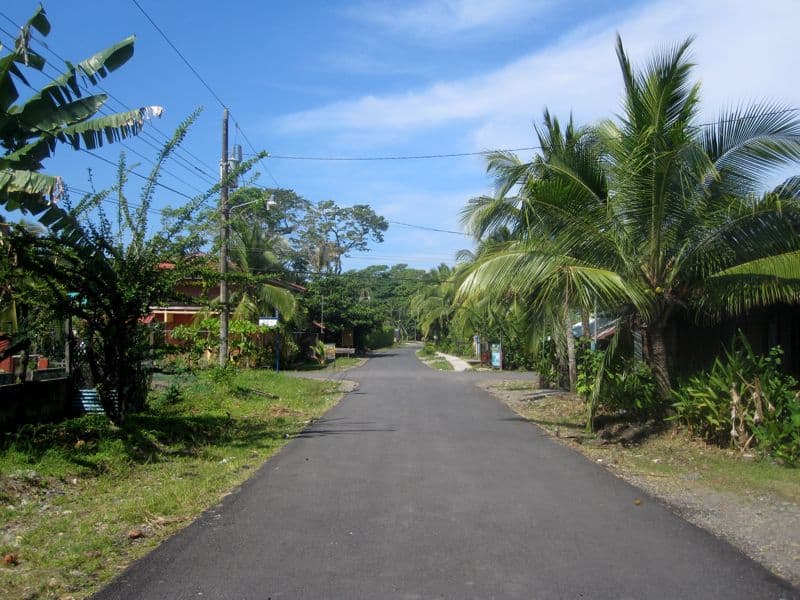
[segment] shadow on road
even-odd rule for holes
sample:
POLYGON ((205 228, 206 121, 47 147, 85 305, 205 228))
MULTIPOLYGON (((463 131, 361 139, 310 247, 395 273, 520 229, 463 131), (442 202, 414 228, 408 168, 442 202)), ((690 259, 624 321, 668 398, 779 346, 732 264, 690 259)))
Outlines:
POLYGON ((295 437, 300 438, 308 438, 332 436, 338 435, 362 433, 383 432, 395 432, 397 429, 389 428, 354 428, 352 429, 312 429, 302 432, 295 437))

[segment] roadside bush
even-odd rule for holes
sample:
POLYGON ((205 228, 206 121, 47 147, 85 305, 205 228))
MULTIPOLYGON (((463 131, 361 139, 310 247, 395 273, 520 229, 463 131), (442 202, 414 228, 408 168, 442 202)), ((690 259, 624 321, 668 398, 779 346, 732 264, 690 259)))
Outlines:
POLYGON ((427 343, 418 351, 419 355, 423 357, 432 357, 436 355, 436 350, 433 344, 427 343))
POLYGON ((437 348, 444 353, 460 356, 470 355, 472 352, 472 346, 471 342, 458 338, 447 337, 438 341, 437 348))
POLYGON ((326 360, 325 353, 325 343, 321 340, 317 340, 315 344, 310 348, 313 354, 313 358, 320 364, 325 364, 326 360))
POLYGON ((608 412, 623 412, 635 419, 642 421, 659 416, 663 413, 664 406, 659 400, 654 376, 651 368, 645 363, 641 361, 632 361, 624 364, 621 369, 606 371, 601 382, 600 394, 599 398, 601 407, 608 412))
POLYGON ((503 368, 511 370, 534 370, 535 366, 534 356, 525 348, 524 343, 520 340, 515 338, 504 342, 503 347, 503 368))
POLYGON ((797 380, 779 371, 783 352, 779 347, 772 348, 766 356, 755 354, 744 336, 740 332, 722 358, 717 358, 709 371, 694 376, 674 392, 675 419, 685 424, 691 433, 719 446, 731 446, 743 452, 754 446, 792 465, 800 460, 800 394, 797 380))
POLYGON ((604 356, 604 352, 592 350, 585 346, 579 349, 577 356, 577 374, 576 391, 588 402, 595 387, 598 372, 603 361, 604 356))
POLYGON ((556 342, 550 338, 539 343, 538 349, 533 359, 533 369, 539 374, 540 382, 542 387, 551 387, 560 385, 561 373, 557 352, 556 342))
POLYGON ((390 347, 394 344, 394 328, 389 326, 384 326, 379 329, 373 330, 366 334, 364 341, 365 346, 370 349, 376 349, 390 347))

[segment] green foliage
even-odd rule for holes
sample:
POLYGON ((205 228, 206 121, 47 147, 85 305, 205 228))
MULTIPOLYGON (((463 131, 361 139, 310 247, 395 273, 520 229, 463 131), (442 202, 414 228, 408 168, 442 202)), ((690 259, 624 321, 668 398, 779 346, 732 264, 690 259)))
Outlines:
POLYGON ((588 401, 596 386, 598 372, 603 362, 604 356, 604 351, 592 351, 588 346, 584 346, 577 352, 577 379, 576 392, 588 401))
POLYGON ((517 337, 503 338, 503 361, 505 369, 514 370, 534 370, 536 362, 535 358, 529 350, 523 340, 517 337))
POLYGON ((60 177, 45 175, 39 172, 45 159, 51 156, 59 145, 91 149, 137 134, 141 129, 145 119, 161 113, 161 107, 150 107, 97 117, 108 97, 104 94, 85 95, 80 86, 94 85, 127 62, 133 54, 134 37, 130 37, 76 64, 68 62, 64 72, 31 96, 20 101, 18 83, 29 84, 23 70, 45 71, 46 59, 30 46, 31 29, 46 37, 51 32, 44 8, 40 7, 23 27, 14 45, 2 48, 7 51, 0 59, 0 143, 4 151, 0 163, 0 205, 9 210, 21 208, 37 216, 42 224, 52 229, 67 230, 80 237, 74 218, 52 203, 63 195, 63 185, 60 177))
POLYGON ((214 365, 209 371, 208 379, 216 385, 221 386, 227 389, 231 388, 237 375, 237 370, 236 366, 233 362, 229 362, 224 365, 214 365))
POLYGON ((650 418, 660 416, 663 411, 663 404, 658 397, 655 379, 652 368, 642 361, 631 361, 624 364, 620 370, 608 370, 604 372, 599 395, 599 407, 611 413, 617 413, 621 412, 637 420, 646 420, 650 418))
POLYGON ((168 387, 157 394, 152 394, 148 400, 148 404, 151 409, 157 411, 167 407, 176 405, 180 403, 184 400, 183 393, 183 386, 177 383, 173 382, 168 387))
POLYGON ((436 348, 431 343, 425 343, 422 348, 417 351, 417 353, 420 357, 427 358, 436 356, 436 348))
MULTIPOLYGON (((229 323, 229 334, 228 338, 231 361, 239 366, 252 367, 272 367, 274 363, 274 347, 277 335, 281 337, 281 354, 284 361, 293 359, 298 350, 296 346, 281 328, 271 328, 258 325, 248 320, 232 319, 229 323)), ((219 351, 219 319, 215 317, 206 317, 191 325, 176 326, 172 331, 172 337, 181 343, 181 347, 194 365, 201 365, 203 357, 209 354, 214 355, 219 351)))
POLYGON ((460 356, 468 355, 472 353, 472 346, 470 342, 465 339, 452 334, 438 341, 436 345, 439 350, 445 353, 460 356))
POLYGON ((317 340, 317 341, 312 348, 314 357, 316 361, 320 364, 324 364, 326 362, 325 343, 321 340, 317 340))
POLYGON ((299 225, 298 238, 307 255, 308 263, 314 273, 331 273, 342 274, 342 258, 352 251, 362 251, 367 249, 370 240, 380 243, 383 239, 383 234, 388 228, 388 222, 382 217, 378 215, 367 205, 355 205, 351 207, 340 207, 330 200, 307 205, 305 216, 299 225))
POLYGON ((394 343, 394 328, 390 326, 385 325, 377 329, 369 332, 365 335, 364 340, 365 347, 369 349, 377 349, 391 347, 394 343))
POLYGON ((340 275, 314 278, 306 284, 307 291, 299 300, 310 320, 319 321, 323 318, 326 329, 325 341, 338 342, 343 329, 352 329, 355 347, 362 350, 365 346, 365 338, 367 334, 382 327, 385 319, 385 314, 379 304, 372 302, 368 280, 357 272, 347 272, 340 275))
POLYGON ((551 339, 547 339, 540 342, 533 360, 533 368, 539 375, 541 386, 546 387, 560 386, 561 373, 555 341, 551 339))
MULTIPOLYGON (((793 108, 765 102, 739 106, 708 126, 700 123, 700 85, 692 80, 691 39, 657 54, 642 68, 634 68, 619 38, 616 50, 625 89, 620 116, 590 129, 576 129, 570 122, 564 130, 546 111, 542 129, 537 128, 541 152, 527 162, 510 153, 489 154, 487 167, 497 180, 497 195, 473 199, 464 212, 464 224, 484 247, 458 289, 458 302, 486 299, 501 306, 520 296, 531 310, 532 319, 552 319, 563 327, 576 309, 588 309, 595 304, 610 312, 634 311, 639 324, 647 328, 648 360, 654 370, 659 395, 664 403, 670 399, 670 364, 664 332, 675 311, 687 310, 695 319, 712 321, 743 313, 752 307, 800 300, 800 254, 798 180, 794 177, 766 194, 771 176, 800 159, 800 120, 793 108)), ((573 363, 567 343, 567 363, 573 363)))
POLYGON ((782 351, 779 347, 772 348, 766 356, 757 355, 740 332, 734 339, 723 358, 717 358, 709 371, 694 376, 674 392, 675 419, 685 424, 692 433, 715 445, 732 446, 744 452, 754 446, 792 464, 800 460, 800 395, 796 379, 780 371, 782 351))

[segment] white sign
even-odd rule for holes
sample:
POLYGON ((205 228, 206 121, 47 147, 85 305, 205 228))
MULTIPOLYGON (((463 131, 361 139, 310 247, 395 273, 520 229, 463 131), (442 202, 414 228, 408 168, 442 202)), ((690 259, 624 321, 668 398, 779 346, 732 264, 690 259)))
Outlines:
POLYGON ((278 317, 259 317, 258 322, 259 326, 273 327, 277 326, 278 322, 278 317))

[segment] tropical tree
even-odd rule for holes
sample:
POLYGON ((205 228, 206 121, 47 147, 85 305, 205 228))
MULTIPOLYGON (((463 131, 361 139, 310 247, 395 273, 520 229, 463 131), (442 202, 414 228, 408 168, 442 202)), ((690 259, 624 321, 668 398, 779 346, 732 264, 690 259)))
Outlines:
POLYGON ((797 200, 797 180, 791 180, 768 193, 763 193, 767 176, 800 160, 800 124, 794 110, 771 103, 758 103, 723 112, 715 122, 704 126, 699 119, 699 85, 691 82, 690 39, 655 56, 645 68, 635 72, 618 38, 617 53, 624 83, 623 113, 617 121, 605 121, 596 129, 601 157, 606 166, 609 192, 605 198, 591 194, 558 161, 541 160, 545 172, 554 174, 552 185, 546 177, 531 180, 532 193, 525 193, 531 216, 524 219, 527 235, 490 254, 476 266, 462 288, 463 293, 513 291, 527 294, 536 306, 553 306, 560 298, 565 306, 576 297, 597 297, 608 306, 630 305, 637 314, 662 400, 670 394, 670 370, 665 334, 670 317, 682 310, 697 319, 715 320, 757 306, 781 301, 794 302, 800 299, 800 239, 797 235, 800 211, 797 200))
POLYGON ((329 273, 342 274, 342 258, 354 251, 364 251, 368 249, 369 241, 383 242, 383 234, 388 228, 388 222, 382 217, 378 215, 367 205, 355 205, 351 207, 340 207, 330 200, 308 205, 297 235, 297 241, 307 252, 308 262, 316 273, 329 273))
POLYGON ((208 199, 215 189, 194 199, 186 208, 183 220, 165 222, 160 230, 152 234, 147 219, 163 164, 182 140, 197 113, 183 123, 162 149, 136 203, 130 202, 127 195, 128 168, 124 155, 120 159, 117 184, 111 189, 82 197, 73 207, 67 200, 68 216, 75 224, 76 230, 63 229, 36 236, 21 231, 18 235, 26 235, 17 257, 20 266, 45 284, 52 297, 52 312, 59 318, 72 317, 81 330, 82 349, 92 382, 98 388, 100 399, 108 416, 119 423, 127 412, 144 408, 150 376, 147 360, 151 357, 151 342, 144 322, 152 307, 174 297, 176 284, 198 268, 191 255, 185 255, 179 234, 198 206, 208 199), (110 216, 103 206, 109 201, 116 203, 115 218, 110 216))
MULTIPOLYGON (((566 220, 580 229, 582 222, 604 212, 608 193, 607 184, 592 129, 576 128, 571 117, 563 130, 559 121, 545 109, 542 127, 535 126, 541 153, 525 163, 512 153, 496 152, 487 157, 487 170, 496 177, 496 195, 473 198, 462 212, 462 221, 468 231, 482 242, 471 268, 474 275, 466 278, 459 297, 466 298, 470 296, 504 298, 524 298, 532 310, 527 312, 540 321, 552 321, 559 340, 564 341, 569 387, 574 390, 577 380, 577 364, 574 338, 572 334, 573 313, 576 309, 587 323, 592 296, 584 282, 586 266, 577 261, 550 262, 547 271, 542 270, 542 261, 561 252, 554 240, 565 233, 564 225, 566 220), (498 284, 497 275, 511 272, 521 266, 538 269, 536 277, 510 285, 494 286, 489 291, 480 282, 488 277, 498 284)), ((577 236, 568 240, 576 257, 581 253, 581 237, 577 236)))
POLYGON ((233 301, 236 305, 234 312, 234 319, 251 320, 276 309, 288 320, 293 316, 296 305, 294 295, 287 288, 287 284, 279 278, 284 269, 281 257, 289 250, 288 244, 282 236, 270 233, 262 227, 260 223, 250 221, 244 216, 236 219, 232 225, 232 239, 231 256, 235 271, 250 276, 241 279, 233 295, 233 301))
POLYGON ((443 263, 431 270, 429 274, 433 282, 420 290, 410 299, 409 304, 410 309, 417 319, 424 338, 436 337, 443 340, 448 334, 450 330, 450 324, 456 312, 455 293, 458 287, 455 280, 456 269, 443 263))
POLYGON ((764 195, 765 180, 777 170, 800 161, 800 125, 795 110, 772 103, 757 103, 722 112, 717 120, 707 125, 699 123, 700 85, 691 82, 690 39, 654 57, 645 70, 635 71, 618 37, 617 52, 625 89, 623 113, 618 122, 606 121, 599 128, 614 192, 610 222, 599 233, 610 242, 592 257, 624 279, 630 297, 642 319, 660 393, 666 399, 670 388, 670 369, 664 330, 674 312, 687 309, 695 318, 713 320, 743 312, 755 306, 800 299, 800 245, 796 191, 789 182, 764 195))

